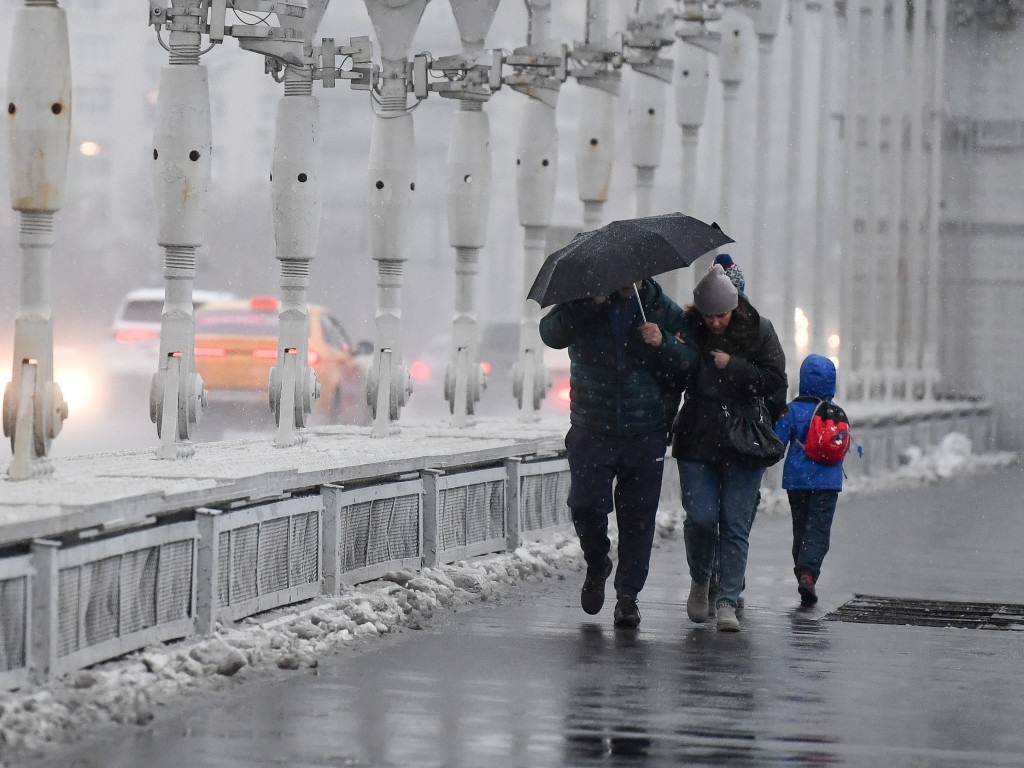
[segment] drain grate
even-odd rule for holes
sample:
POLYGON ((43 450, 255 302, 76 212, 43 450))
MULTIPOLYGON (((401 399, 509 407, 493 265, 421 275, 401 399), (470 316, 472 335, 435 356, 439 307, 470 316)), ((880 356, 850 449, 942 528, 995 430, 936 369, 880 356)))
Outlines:
POLYGON ((859 594, 825 617, 827 620, 861 623, 1024 631, 1024 605, 1003 603, 957 602, 883 597, 859 594))

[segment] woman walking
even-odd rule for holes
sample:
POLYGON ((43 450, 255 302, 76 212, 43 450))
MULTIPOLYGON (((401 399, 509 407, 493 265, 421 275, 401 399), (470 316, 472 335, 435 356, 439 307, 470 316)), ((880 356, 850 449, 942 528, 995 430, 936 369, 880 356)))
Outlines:
POLYGON ((686 612, 693 622, 705 622, 709 615, 709 583, 714 565, 716 541, 720 539, 720 581, 716 607, 718 630, 740 631, 735 609, 744 583, 749 534, 755 505, 765 467, 781 458, 782 446, 774 436, 766 401, 786 398, 785 356, 773 327, 736 288, 719 264, 715 264, 694 288, 694 304, 686 309, 684 319, 688 327, 683 336, 692 338, 699 349, 699 363, 687 377, 684 403, 674 423, 672 453, 678 464, 683 505, 686 512, 684 538, 691 583, 686 612), (753 443, 742 439, 743 430, 734 429, 738 420, 759 431, 753 443), (780 448, 775 456, 755 456, 768 441, 780 448))

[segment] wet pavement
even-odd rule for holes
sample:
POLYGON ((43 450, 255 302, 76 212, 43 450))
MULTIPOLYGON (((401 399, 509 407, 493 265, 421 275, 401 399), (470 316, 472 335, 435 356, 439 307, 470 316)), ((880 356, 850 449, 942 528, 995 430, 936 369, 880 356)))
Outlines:
POLYGON ((179 716, 160 715, 149 727, 109 730, 102 738, 26 766, 217 766, 585 766, 598 765, 819 766, 1024 766, 1024 631, 845 623, 826 616, 856 593, 892 597, 1024 603, 1024 470, 1015 468, 912 490, 841 500, 820 585, 822 600, 814 609, 800 610, 791 569, 789 517, 761 515, 755 523, 740 634, 729 634, 687 621, 683 604, 688 586, 681 537, 656 549, 651 576, 640 602, 643 619, 639 632, 612 629, 610 598, 599 617, 585 616, 577 605, 582 573, 525 587, 498 603, 444 615, 422 631, 405 630, 362 651, 324 659, 315 673, 295 674, 271 684, 247 683, 229 693, 195 699, 179 716))

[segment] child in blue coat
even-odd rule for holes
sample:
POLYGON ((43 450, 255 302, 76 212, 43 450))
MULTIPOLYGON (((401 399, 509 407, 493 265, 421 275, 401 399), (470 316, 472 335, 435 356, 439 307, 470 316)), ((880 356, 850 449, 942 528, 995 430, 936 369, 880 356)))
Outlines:
POLYGON ((792 555, 801 603, 806 606, 817 602, 816 587, 823 560, 830 547, 830 532, 839 493, 843 484, 843 462, 832 465, 818 463, 807 456, 803 446, 817 402, 803 398, 831 401, 836 392, 836 367, 828 358, 812 353, 802 361, 799 376, 799 398, 789 403, 787 413, 775 423, 776 433, 788 449, 784 465, 782 485, 787 492, 792 513, 793 531, 792 555))

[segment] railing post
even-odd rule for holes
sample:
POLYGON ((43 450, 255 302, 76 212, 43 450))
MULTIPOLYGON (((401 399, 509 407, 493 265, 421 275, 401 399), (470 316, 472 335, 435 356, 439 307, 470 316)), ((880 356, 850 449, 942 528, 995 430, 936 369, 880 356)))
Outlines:
POLYGON ((59 583, 58 564, 59 542, 45 539, 35 539, 31 545, 32 568, 31 603, 27 642, 28 664, 38 685, 48 683, 56 666, 58 631, 58 595, 59 583))
POLYGON ((422 559, 421 557, 422 567, 431 567, 436 565, 439 544, 438 529, 438 511, 437 507, 438 497, 438 478, 444 474, 441 470, 426 469, 421 472, 423 487, 422 522, 422 559))
POLYGON ((321 487, 321 495, 323 500, 322 527, 323 532, 321 541, 323 569, 322 593, 328 595, 337 594, 339 590, 341 566, 339 554, 339 541, 340 517, 342 505, 341 496, 343 485, 331 483, 321 487))
POLYGON ((216 517, 222 513, 218 509, 200 508, 195 511, 198 530, 196 607, 196 630, 198 634, 205 635, 212 632, 216 620, 218 605, 218 584, 221 577, 219 573, 218 550, 216 523, 216 517))
POLYGON ((506 473, 506 534, 508 551, 513 551, 519 547, 521 542, 521 521, 520 476, 519 469, 523 460, 522 457, 510 457, 504 461, 506 473))

